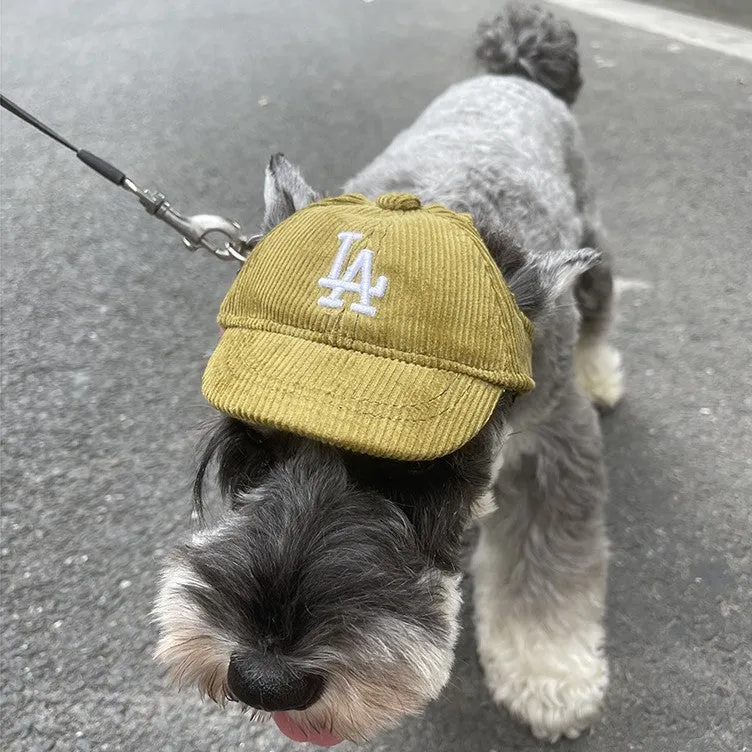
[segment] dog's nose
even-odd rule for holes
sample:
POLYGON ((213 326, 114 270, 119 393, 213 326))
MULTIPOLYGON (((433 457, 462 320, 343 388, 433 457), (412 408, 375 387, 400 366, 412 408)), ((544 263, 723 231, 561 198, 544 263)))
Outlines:
POLYGON ((301 710, 310 706, 320 697, 324 684, 323 678, 319 675, 295 671, 275 656, 261 656, 235 655, 230 658, 227 677, 229 689, 235 698, 251 707, 270 712, 274 711, 301 710))

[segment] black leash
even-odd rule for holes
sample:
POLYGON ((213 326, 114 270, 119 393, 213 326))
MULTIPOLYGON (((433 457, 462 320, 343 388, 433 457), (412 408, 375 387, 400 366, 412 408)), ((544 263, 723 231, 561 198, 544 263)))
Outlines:
POLYGON ((141 204, 149 214, 158 218, 180 233, 186 246, 192 250, 203 248, 222 260, 235 260, 243 264, 250 251, 258 240, 259 236, 245 237, 242 233, 238 224, 219 216, 202 214, 186 217, 172 208, 163 194, 141 188, 123 172, 105 160, 86 150, 77 148, 72 143, 0 93, 0 103, 2 107, 70 150, 85 164, 106 179, 136 196, 141 204), (214 244, 210 236, 213 232, 225 236, 222 245, 214 244))

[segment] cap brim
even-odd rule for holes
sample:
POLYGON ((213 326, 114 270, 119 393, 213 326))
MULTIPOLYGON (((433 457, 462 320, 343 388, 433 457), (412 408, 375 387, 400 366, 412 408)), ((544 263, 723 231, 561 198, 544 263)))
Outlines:
POLYGON ((445 455, 467 443, 488 421, 503 389, 470 376, 327 345, 276 332, 231 328, 225 331, 207 366, 202 383, 202 390, 207 400, 221 412, 246 421, 274 427, 360 453, 402 460, 426 460, 445 455))

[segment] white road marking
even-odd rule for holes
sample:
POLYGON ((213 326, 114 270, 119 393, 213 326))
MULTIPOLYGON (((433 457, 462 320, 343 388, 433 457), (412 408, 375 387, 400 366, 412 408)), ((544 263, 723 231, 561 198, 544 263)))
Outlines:
POLYGON ((652 285, 650 282, 638 279, 621 277, 617 276, 614 280, 614 293, 616 298, 620 299, 624 293, 634 291, 640 291, 652 289, 652 285))
POLYGON ((686 44, 704 48, 743 59, 752 62, 752 32, 743 28, 729 25, 681 13, 625 0, 546 0, 549 4, 558 5, 634 28, 668 37, 686 44))

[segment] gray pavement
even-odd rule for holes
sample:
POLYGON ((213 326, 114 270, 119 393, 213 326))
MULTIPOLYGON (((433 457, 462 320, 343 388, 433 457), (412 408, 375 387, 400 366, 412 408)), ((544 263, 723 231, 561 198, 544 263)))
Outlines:
POLYGON ((654 0, 642 4, 660 6, 684 13, 704 17, 729 24, 752 28, 752 2, 748 0, 654 0))
MULTIPOLYGON (((143 750, 293 752, 274 729, 251 727, 244 715, 203 706, 195 695, 168 690, 151 656, 156 636, 148 618, 159 558, 188 528, 187 490, 197 428, 209 412, 199 396, 200 373, 216 338, 215 313, 234 270, 205 256, 183 253, 174 236, 60 148, 2 113, 2 618, 0 747, 11 752, 46 750, 143 750)), ((621 275, 651 285, 624 293, 618 339, 629 371, 627 400, 604 424, 613 492, 609 523, 613 546, 608 626, 613 679, 605 718, 590 736, 558 747, 583 752, 739 752, 752 749, 752 561, 750 556, 752 467, 752 262, 752 65, 564 10, 580 33, 586 84, 578 106, 621 275)), ((325 0, 136 2, 4 0, 2 8, 2 90, 75 140, 164 192, 185 211, 218 211, 254 227, 260 215, 263 166, 270 153, 283 149, 321 187, 333 191, 413 119, 433 95, 471 71, 469 38, 476 21, 498 6, 487 0, 325 0)), ((499 752, 546 749, 493 704, 482 682, 470 629, 464 631, 452 685, 425 715, 363 747, 370 752, 499 752)))

